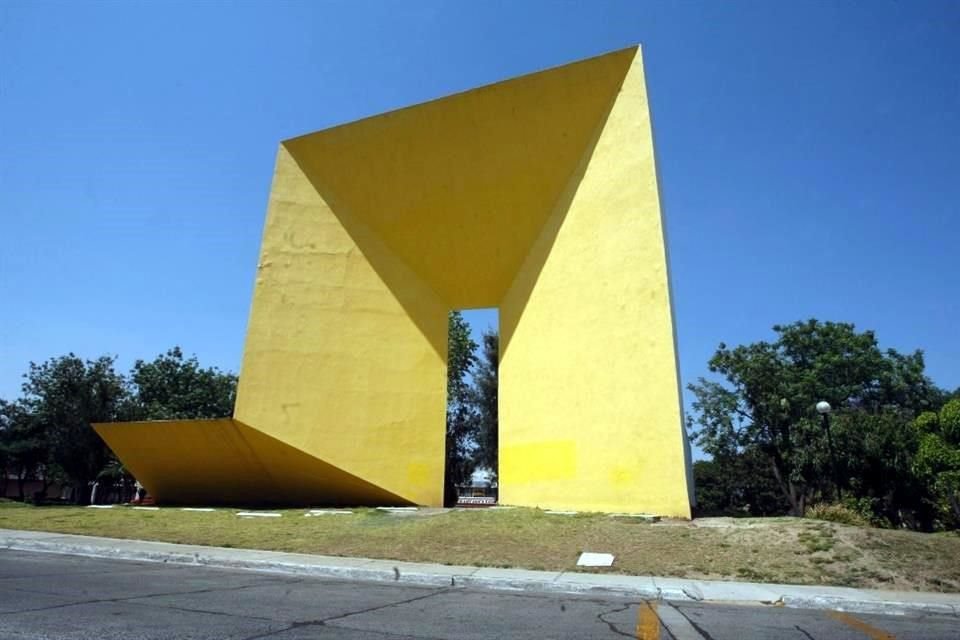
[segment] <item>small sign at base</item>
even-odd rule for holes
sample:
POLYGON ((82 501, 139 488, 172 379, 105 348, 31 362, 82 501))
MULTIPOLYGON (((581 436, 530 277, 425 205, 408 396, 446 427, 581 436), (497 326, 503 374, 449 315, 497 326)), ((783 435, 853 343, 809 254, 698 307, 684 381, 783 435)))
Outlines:
POLYGON ((582 552, 577 562, 577 566, 586 566, 607 567, 612 566, 614 559, 614 554, 604 553, 582 552))

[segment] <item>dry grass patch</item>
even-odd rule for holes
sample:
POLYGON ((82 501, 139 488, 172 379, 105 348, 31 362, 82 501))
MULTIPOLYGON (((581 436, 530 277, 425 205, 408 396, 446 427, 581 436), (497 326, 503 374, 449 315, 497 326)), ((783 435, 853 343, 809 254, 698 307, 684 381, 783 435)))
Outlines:
POLYGON ((185 512, 172 507, 149 512, 120 507, 108 510, 71 507, 32 507, 0 502, 0 528, 36 530, 218 546, 467 565, 577 571, 576 560, 582 551, 610 552, 617 556, 611 572, 628 574, 852 586, 874 588, 960 592, 960 536, 862 528, 793 518, 747 519, 709 518, 688 522, 635 523, 598 514, 552 515, 533 509, 445 511, 424 509, 414 514, 392 514, 370 509, 356 509, 353 514, 304 518, 305 510, 284 510, 282 518, 239 518, 231 508, 208 512, 185 512))

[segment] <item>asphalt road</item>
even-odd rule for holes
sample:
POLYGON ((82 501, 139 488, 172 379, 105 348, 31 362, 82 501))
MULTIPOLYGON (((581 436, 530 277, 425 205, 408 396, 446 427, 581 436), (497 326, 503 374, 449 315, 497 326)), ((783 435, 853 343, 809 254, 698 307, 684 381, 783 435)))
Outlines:
POLYGON ((492 638, 505 639, 660 638, 682 640, 747 640, 763 638, 830 639, 960 639, 960 618, 932 616, 918 617, 855 615, 832 612, 695 603, 652 603, 618 598, 567 596, 555 594, 515 593, 339 581, 197 567, 108 560, 0 550, 0 640, 94 639, 98 640, 187 639, 297 640, 346 638, 380 640, 407 638, 454 639, 492 638))

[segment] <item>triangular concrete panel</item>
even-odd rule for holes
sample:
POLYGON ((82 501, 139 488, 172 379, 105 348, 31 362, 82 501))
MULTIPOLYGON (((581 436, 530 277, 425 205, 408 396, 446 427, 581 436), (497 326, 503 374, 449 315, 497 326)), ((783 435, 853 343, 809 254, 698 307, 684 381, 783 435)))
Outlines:
POLYGON ((480 88, 292 139, 283 143, 336 215, 349 216, 365 225, 452 308, 497 306, 582 160, 582 154, 603 122, 637 51, 634 47, 480 88))

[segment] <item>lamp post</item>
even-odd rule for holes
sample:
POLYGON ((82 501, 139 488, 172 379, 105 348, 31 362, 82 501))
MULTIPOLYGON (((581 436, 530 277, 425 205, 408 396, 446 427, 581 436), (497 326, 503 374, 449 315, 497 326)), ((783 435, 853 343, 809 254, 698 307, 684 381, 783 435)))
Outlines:
POLYGON ((819 401, 816 405, 816 410, 821 416, 822 425, 826 433, 829 453, 836 491, 837 500, 839 503, 842 498, 838 472, 830 428, 830 422, 829 415, 832 409, 830 404, 825 401, 819 401))

